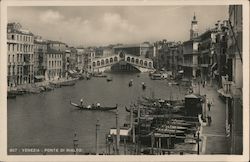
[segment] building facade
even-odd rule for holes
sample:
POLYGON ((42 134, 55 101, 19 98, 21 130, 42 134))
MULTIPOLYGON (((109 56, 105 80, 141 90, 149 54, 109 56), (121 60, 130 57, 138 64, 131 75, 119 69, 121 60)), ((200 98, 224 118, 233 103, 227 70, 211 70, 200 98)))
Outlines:
POLYGON ((229 88, 227 92, 228 92, 230 97, 227 100, 227 105, 228 127, 230 139, 231 150, 230 150, 232 154, 242 154, 243 148, 243 104, 242 99, 243 77, 242 46, 243 39, 242 34, 242 5, 233 5, 229 7, 229 23, 228 42, 227 40, 228 45, 227 62, 228 69, 228 73, 223 84, 224 89, 229 88))
POLYGON ((119 54, 120 52, 124 52, 123 53, 132 55, 137 56, 148 58, 150 58, 150 56, 153 56, 153 47, 150 43, 146 42, 145 42, 141 44, 122 45, 120 45, 113 47, 114 51, 115 54, 119 54))
POLYGON ((60 52, 58 53, 62 53, 62 65, 63 63, 62 67, 63 65, 62 73, 62 77, 66 77, 67 69, 66 70, 67 65, 65 64, 67 64, 66 57, 66 49, 68 48, 67 44, 64 43, 59 41, 55 41, 49 40, 48 43, 48 49, 54 50, 60 52))
POLYGON ((199 70, 198 67, 198 54, 199 39, 197 38, 198 36, 198 20, 197 22, 196 17, 194 14, 193 19, 191 22, 190 36, 190 40, 183 42, 183 63, 184 77, 189 78, 195 78, 199 76, 200 76, 199 70))
POLYGON ((35 82, 39 81, 43 81, 45 78, 45 73, 47 66, 46 60, 47 58, 47 41, 42 39, 42 37, 38 36, 36 36, 34 40, 34 80, 35 82))
POLYGON ((14 87, 18 85, 29 83, 33 83, 34 81, 34 35, 29 31, 22 28, 21 24, 17 23, 8 23, 7 28, 7 45, 8 53, 7 51, 8 59, 8 75, 7 77, 8 87, 14 87))
POLYGON ((57 80, 63 77, 63 51, 60 51, 48 48, 47 55, 47 68, 45 74, 45 80, 57 80))

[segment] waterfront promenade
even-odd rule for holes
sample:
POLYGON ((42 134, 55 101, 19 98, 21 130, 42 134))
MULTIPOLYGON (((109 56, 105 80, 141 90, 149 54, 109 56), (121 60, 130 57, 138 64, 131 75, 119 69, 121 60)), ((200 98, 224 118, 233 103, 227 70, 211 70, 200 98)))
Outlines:
POLYGON ((202 143, 200 148, 201 154, 228 154, 229 152, 228 139, 226 136, 226 108, 225 104, 219 96, 219 95, 217 91, 217 87, 214 85, 207 85, 204 87, 200 86, 200 91, 198 85, 196 83, 196 87, 194 89, 195 92, 200 92, 201 96, 206 94, 208 100, 211 101, 212 99, 212 104, 211 109, 209 112, 207 108, 207 115, 210 115, 212 119, 211 126, 205 125, 203 125, 201 131, 201 135, 202 143))

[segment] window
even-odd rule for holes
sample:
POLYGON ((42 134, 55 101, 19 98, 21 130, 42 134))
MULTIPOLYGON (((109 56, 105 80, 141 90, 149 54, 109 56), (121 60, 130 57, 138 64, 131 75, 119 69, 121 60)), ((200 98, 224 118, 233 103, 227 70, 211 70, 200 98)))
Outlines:
POLYGON ((10 62, 10 55, 8 55, 8 62, 10 62))
POLYGON ((23 48, 22 50, 22 44, 20 44, 20 50, 22 53, 23 48))
POLYGON ((15 65, 14 67, 13 65, 12 70, 13 75, 15 75, 15 65))
POLYGON ((19 62, 19 54, 17 54, 17 62, 19 62))
POLYGON ((10 51, 10 44, 8 44, 8 51, 10 51))
POLYGON ((13 41, 15 36, 13 34, 12 36, 11 34, 11 38, 13 41))
POLYGON ((17 35, 17 41, 19 41, 19 35, 17 35))
POLYGON ((14 56, 13 54, 12 61, 13 63, 14 61, 14 56))
POLYGON ((17 51, 19 51, 19 44, 17 44, 17 51))

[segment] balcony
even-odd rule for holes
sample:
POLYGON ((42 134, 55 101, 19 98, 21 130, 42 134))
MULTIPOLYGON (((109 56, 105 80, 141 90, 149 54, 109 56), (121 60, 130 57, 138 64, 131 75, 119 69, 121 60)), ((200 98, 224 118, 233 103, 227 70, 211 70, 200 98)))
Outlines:
POLYGON ((222 88, 218 90, 218 93, 224 97, 227 97, 232 98, 232 87, 233 83, 232 81, 228 81, 228 76, 221 76, 222 80, 222 88))

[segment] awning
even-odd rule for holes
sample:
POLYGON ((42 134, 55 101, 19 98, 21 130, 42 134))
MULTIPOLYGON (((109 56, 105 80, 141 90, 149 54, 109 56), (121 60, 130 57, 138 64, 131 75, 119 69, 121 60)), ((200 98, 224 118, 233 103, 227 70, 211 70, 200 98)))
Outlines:
POLYGON ((225 97, 233 98, 232 97, 232 95, 228 93, 225 93, 223 89, 219 89, 217 92, 221 95, 225 97))
POLYGON ((36 80, 37 79, 42 79, 46 78, 42 75, 37 75, 39 76, 34 76, 36 80))
POLYGON ((75 73, 71 70, 69 70, 67 71, 71 74, 75 73))
POLYGON ((214 75, 219 75, 218 71, 216 69, 214 72, 214 75))
POLYGON ((179 73, 184 73, 184 70, 180 70, 180 71, 177 72, 179 73))
POLYGON ((213 69, 217 68, 217 63, 214 63, 211 67, 212 71, 215 71, 213 69))

